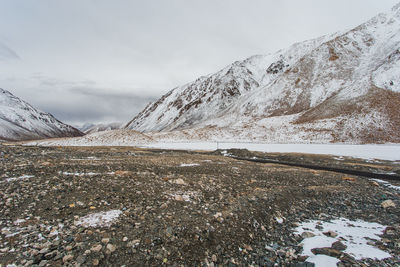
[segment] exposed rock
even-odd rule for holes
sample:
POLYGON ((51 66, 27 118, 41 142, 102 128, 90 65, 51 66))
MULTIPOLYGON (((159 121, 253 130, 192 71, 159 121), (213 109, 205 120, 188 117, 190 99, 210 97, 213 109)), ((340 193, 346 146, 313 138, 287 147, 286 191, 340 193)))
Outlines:
POLYGON ((73 260, 74 256, 70 254, 66 255, 65 255, 62 260, 63 260, 64 263, 66 263, 72 260, 73 260))
POLYGON ((102 245, 98 244, 96 245, 94 245, 90 250, 93 252, 97 252, 101 251, 102 247, 102 245))
POLYGON ((331 245, 331 248, 336 250, 341 251, 345 250, 348 247, 342 243, 343 242, 337 241, 335 242, 331 245))
POLYGON ((116 246, 112 244, 107 244, 106 249, 107 247, 107 250, 111 252, 111 253, 115 251, 116 250, 116 246))
POLYGON ((391 200, 386 200, 382 202, 381 205, 384 209, 391 207, 394 207, 392 208, 396 207, 396 204, 391 200))
POLYGON ((327 232, 322 233, 327 236, 335 238, 335 236, 336 238, 338 234, 335 232, 331 231, 327 231, 327 232))
POLYGON ((341 253, 341 252, 335 249, 329 248, 315 248, 311 250, 312 252, 313 253, 317 255, 320 254, 326 255, 334 257, 340 257, 341 253))
POLYGON ((315 236, 315 234, 314 233, 305 231, 306 232, 304 232, 301 234, 302 238, 310 238, 315 236))

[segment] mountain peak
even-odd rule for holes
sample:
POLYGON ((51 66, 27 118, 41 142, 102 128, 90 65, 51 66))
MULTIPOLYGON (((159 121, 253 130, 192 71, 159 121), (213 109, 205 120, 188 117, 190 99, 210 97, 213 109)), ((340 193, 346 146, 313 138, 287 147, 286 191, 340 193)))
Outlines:
POLYGON ((38 110, 31 106, 31 105, 15 96, 10 92, 0 88, 0 140, 20 140, 37 139, 53 137, 81 136, 82 134, 80 131, 59 121, 50 114, 38 110))

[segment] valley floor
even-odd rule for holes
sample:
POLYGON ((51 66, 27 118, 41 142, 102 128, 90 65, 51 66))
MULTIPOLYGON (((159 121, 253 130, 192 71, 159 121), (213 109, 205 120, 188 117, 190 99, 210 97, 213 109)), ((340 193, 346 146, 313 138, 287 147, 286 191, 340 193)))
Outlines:
POLYGON ((193 150, 204 150, 227 149, 247 149, 251 151, 274 153, 299 153, 318 154, 342 156, 367 159, 379 159, 384 160, 399 161, 400 165, 400 144, 381 144, 377 145, 365 144, 361 145, 343 144, 271 144, 252 142, 157 142, 138 146, 150 148, 172 149, 193 150))
POLYGON ((331 143, 321 142, 323 143, 271 143, 256 141, 232 141, 232 139, 212 140, 207 141, 189 138, 189 139, 173 135, 169 133, 145 134, 126 129, 101 132, 73 138, 57 138, 20 142, 20 144, 31 146, 71 146, 128 146, 146 148, 190 150, 199 150, 212 151, 218 149, 232 149, 236 148, 262 152, 299 153, 320 154, 352 157, 356 158, 386 160, 396 161, 400 162, 400 144, 353 144, 331 143))
POLYGON ((380 160, 366 160, 324 155, 264 153, 241 150, 222 150, 210 152, 183 151, 125 147, 37 147, 0 145, 0 229, 0 265, 34 266, 182 266, 271 266, 275 263, 281 266, 314 266, 304 261, 314 262, 318 266, 350 266, 354 264, 393 266, 400 261, 400 201, 399 180, 375 180, 360 176, 273 163, 260 163, 234 159, 233 156, 251 159, 266 158, 288 162, 293 162, 367 172, 400 175, 399 162, 380 160))

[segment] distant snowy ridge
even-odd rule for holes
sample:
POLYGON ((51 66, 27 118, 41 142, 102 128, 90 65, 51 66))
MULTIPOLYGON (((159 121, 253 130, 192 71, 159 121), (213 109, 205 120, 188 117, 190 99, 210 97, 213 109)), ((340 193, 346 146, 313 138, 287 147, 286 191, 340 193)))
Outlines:
POLYGON ((125 123, 117 122, 113 122, 111 123, 106 123, 94 124, 88 123, 78 128, 81 131, 86 134, 87 134, 104 131, 114 130, 122 128, 122 127, 124 124, 125 123))
POLYGON ((59 121, 50 114, 37 110, 29 104, 10 93, 10 92, 0 88, 0 140, 6 140, 10 141, 25 140, 39 139, 57 137, 67 137, 82 136, 83 134, 78 130, 59 121))
POLYGON ((237 61, 216 73, 202 77, 191 83, 175 88, 155 102, 150 104, 126 125, 126 128, 153 134, 160 132, 168 136, 183 137, 190 140, 233 140, 260 141, 278 143, 326 143, 333 142, 356 143, 400 143, 400 61, 400 3, 390 11, 379 15, 351 30, 295 44, 274 54, 254 56, 242 61, 237 61))

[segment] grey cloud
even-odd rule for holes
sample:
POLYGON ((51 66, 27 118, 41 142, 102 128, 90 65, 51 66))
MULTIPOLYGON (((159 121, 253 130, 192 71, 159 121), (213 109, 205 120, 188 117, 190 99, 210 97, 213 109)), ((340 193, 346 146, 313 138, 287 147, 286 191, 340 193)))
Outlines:
POLYGON ((156 100, 156 97, 141 95, 134 93, 121 92, 117 93, 102 88, 84 87, 81 86, 68 89, 69 93, 64 93, 64 98, 55 98, 52 96, 46 99, 42 99, 38 104, 42 107, 62 121, 76 125, 88 122, 92 123, 111 122, 127 122, 143 109, 149 102, 156 100))

